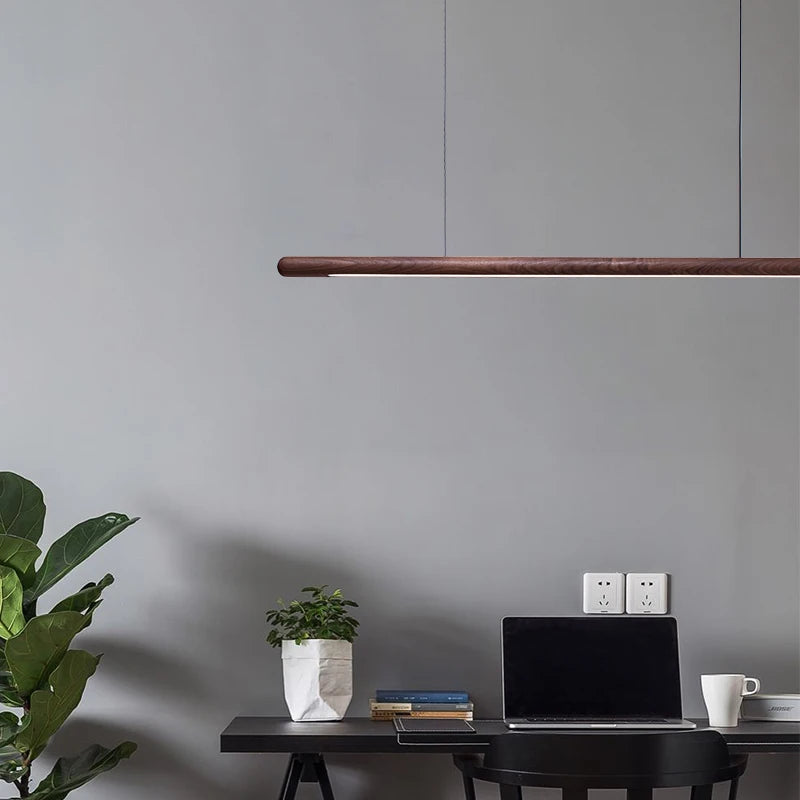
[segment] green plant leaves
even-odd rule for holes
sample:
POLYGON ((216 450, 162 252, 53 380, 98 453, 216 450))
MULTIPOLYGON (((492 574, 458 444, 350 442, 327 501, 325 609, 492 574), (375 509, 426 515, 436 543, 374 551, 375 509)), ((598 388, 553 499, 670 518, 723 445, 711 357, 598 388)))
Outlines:
POLYGON ((128 518, 125 514, 110 513, 99 517, 90 519, 78 524, 56 541, 49 549, 40 568, 36 573, 35 582, 25 596, 26 605, 39 597, 95 551, 123 530, 136 522, 138 518, 128 518))
POLYGON ((0 703, 7 706, 14 707, 22 707, 24 703, 12 682, 10 675, 0 675, 0 703))
MULTIPOLYGON (((42 535, 46 509, 41 491, 32 482, 12 472, 0 472, 0 703, 20 710, 0 712, 0 781, 15 782, 24 794, 31 762, 41 754, 50 739, 77 706, 101 658, 84 651, 68 649, 75 636, 89 624, 103 592, 115 580, 109 573, 96 583, 89 583, 56 604, 50 614, 36 615, 37 599, 105 543, 138 520, 113 512, 79 523, 51 545, 37 572, 36 563, 42 553, 37 543, 42 535)), ((128 757, 137 749, 135 743, 125 742, 111 750, 94 745, 73 758, 59 758, 51 772, 29 796, 35 800, 63 800, 69 792, 128 757)))
POLYGON ((71 650, 66 653, 60 663, 49 676, 50 687, 33 691, 29 701, 30 706, 25 728, 17 735, 14 743, 17 749, 28 754, 29 759, 35 759, 45 747, 49 739, 59 728, 79 703, 88 680, 94 673, 101 658, 81 650, 71 650))
POLYGON ((66 598, 60 602, 52 609, 51 613, 62 611, 76 611, 82 613, 87 611, 91 611, 99 604, 102 591, 114 582, 114 578, 111 574, 107 574, 97 583, 92 582, 87 584, 78 592, 66 598))
POLYGON ((42 534, 46 508, 41 490, 30 481, 12 472, 0 472, 0 534, 13 535, 36 543, 42 534))
POLYGON ((99 745, 92 745, 75 757, 58 759, 51 773, 40 782, 36 790, 29 796, 31 800, 63 800, 70 791, 83 785, 98 775, 116 766, 123 759, 128 758, 136 751, 136 744, 132 742, 124 742, 115 748, 109 750, 99 745))
POLYGON ((293 640, 298 644, 307 639, 332 639, 352 642, 357 636, 358 621, 350 615, 348 608, 358 606, 354 601, 344 599, 340 588, 327 593, 328 585, 318 586, 306 586, 300 591, 311 594, 311 599, 293 600, 288 605, 278 599, 278 608, 266 612, 267 621, 271 627, 266 642, 274 647, 280 646, 283 640, 293 640))
POLYGON ((0 566, 0 638, 5 640, 18 634, 24 626, 25 622, 22 609, 23 590, 19 576, 15 570, 7 566, 0 566))
POLYGON ((3 649, 0 650, 0 703, 7 706, 15 707, 19 707, 23 706, 23 700, 19 695, 13 683, 4 652, 4 642, 0 641, 0 645, 3 645, 3 649))
POLYGON ((0 564, 13 568, 19 574, 23 587, 26 588, 32 584, 35 577, 35 562, 42 553, 37 545, 29 540, 11 535, 0 535, 0 564))
POLYGON ((10 783, 22 776, 28 772, 28 768, 22 764, 22 754, 12 746, 8 745, 0 748, 0 780, 10 783))
POLYGON ((0 715, 0 747, 4 747, 12 741, 20 731, 20 720, 13 712, 2 712, 0 715))
POLYGON ((31 619, 19 634, 6 641, 5 655, 16 687, 21 698, 27 698, 37 689, 44 687, 50 674, 62 659, 75 635, 87 625, 91 617, 74 611, 64 611, 42 615, 31 619))

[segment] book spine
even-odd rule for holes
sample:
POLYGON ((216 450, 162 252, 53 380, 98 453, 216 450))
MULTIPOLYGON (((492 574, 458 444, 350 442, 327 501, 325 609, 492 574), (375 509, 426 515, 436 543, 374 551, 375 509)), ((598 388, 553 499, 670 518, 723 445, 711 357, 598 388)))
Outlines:
POLYGON ((372 720, 392 720, 398 717, 427 718, 438 719, 461 719, 471 721, 473 718, 473 712, 469 711, 455 712, 425 712, 409 711, 405 712, 401 711, 373 711, 370 716, 372 720))
POLYGON ((407 702, 403 703, 379 702, 374 700, 370 702, 370 710, 395 711, 473 711, 473 702, 459 703, 415 703, 407 702))
POLYGON ((384 702, 370 701, 370 710, 373 711, 400 712, 410 712, 412 709, 412 703, 408 702, 407 703, 401 702, 394 703, 392 702, 384 702))
POLYGON ((469 697, 467 692, 437 692, 377 690, 375 700, 379 702, 396 702, 429 703, 434 702, 441 703, 464 702, 469 702, 469 697))

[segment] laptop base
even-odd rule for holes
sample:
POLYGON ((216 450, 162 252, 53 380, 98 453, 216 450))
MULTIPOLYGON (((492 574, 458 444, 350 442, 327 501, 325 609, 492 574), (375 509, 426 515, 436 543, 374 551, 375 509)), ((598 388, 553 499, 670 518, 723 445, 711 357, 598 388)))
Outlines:
POLYGON ((697 726, 691 721, 683 719, 670 719, 662 721, 643 721, 593 722, 589 720, 583 721, 537 721, 525 719, 508 719, 504 721, 507 727, 513 730, 545 730, 562 729, 585 730, 660 730, 693 729, 697 726))

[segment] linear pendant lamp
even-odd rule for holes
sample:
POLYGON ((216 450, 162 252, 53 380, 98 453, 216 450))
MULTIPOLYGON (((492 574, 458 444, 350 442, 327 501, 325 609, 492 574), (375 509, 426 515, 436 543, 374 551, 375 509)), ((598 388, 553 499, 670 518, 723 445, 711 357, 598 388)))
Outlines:
POLYGON ((278 263, 278 272, 285 277, 388 277, 395 276, 462 277, 599 276, 788 277, 800 277, 800 258, 742 258, 742 0, 739 0, 739 85, 738 132, 739 136, 738 175, 738 258, 637 258, 579 257, 447 257, 447 0, 443 0, 443 69, 444 84, 442 116, 443 126, 443 221, 444 257, 283 257, 278 263))
POLYGON ((278 263, 278 272, 285 277, 382 276, 470 276, 474 277, 535 276, 683 276, 706 277, 800 277, 800 258, 600 258, 578 257, 572 258, 516 257, 284 257, 278 263))

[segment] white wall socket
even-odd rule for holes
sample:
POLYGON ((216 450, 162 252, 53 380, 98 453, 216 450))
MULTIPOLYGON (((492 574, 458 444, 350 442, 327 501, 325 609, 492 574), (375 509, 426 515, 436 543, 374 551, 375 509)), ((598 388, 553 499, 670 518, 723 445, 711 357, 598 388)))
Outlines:
POLYGON ((583 611, 587 614, 623 614, 625 609, 624 595, 625 591, 625 577, 623 573, 585 573, 583 577, 583 611))
POLYGON ((668 614, 668 575, 664 573, 628 573, 626 580, 626 613, 631 614, 668 614))

